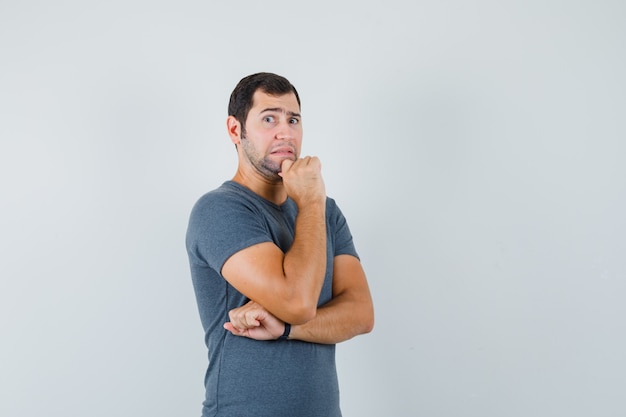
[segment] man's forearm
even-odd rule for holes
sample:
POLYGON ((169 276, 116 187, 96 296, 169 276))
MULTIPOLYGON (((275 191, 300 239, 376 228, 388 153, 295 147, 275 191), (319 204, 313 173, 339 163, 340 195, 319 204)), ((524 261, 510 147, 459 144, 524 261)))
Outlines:
POLYGON ((302 208, 299 212, 295 224, 294 239, 291 247, 284 256, 283 264, 284 276, 289 286, 288 302, 295 308, 307 313, 302 313, 310 319, 315 316, 320 293, 324 282, 326 270, 326 238, 325 201, 324 203, 312 204, 302 208))
POLYGON ((373 307, 369 298, 358 298, 347 294, 335 297, 329 302, 318 309, 316 317, 304 324, 292 326, 289 338, 308 342, 324 344, 336 344, 350 339, 358 335, 368 333, 372 330, 374 322, 373 307))

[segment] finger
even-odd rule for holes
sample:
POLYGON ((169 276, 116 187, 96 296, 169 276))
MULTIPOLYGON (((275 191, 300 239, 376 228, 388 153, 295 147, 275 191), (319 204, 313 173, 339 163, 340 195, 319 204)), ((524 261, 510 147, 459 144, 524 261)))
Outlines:
POLYGON ((282 173, 287 172, 291 167, 294 163, 294 161, 290 159, 284 159, 281 165, 281 172, 278 174, 282 176, 282 173))
POLYGON ((256 327, 260 326, 260 321, 258 321, 255 317, 249 316, 251 317, 246 317, 245 322, 245 328, 249 328, 256 327))
POLYGON ((318 157, 312 156, 314 157, 310 157, 309 164, 309 165, 318 169, 321 167, 321 163, 318 157))
POLYGON ((243 330, 237 329, 232 323, 228 322, 227 322, 223 324, 224 329, 225 329, 230 332, 234 335, 239 336, 245 331, 243 330))

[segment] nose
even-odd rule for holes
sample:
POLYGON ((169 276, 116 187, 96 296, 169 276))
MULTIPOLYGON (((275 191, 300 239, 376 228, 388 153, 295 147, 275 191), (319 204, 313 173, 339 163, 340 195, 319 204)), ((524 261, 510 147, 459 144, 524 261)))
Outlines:
POLYGON ((294 125, 287 120, 281 120, 276 127, 276 131, 275 138, 280 140, 291 139, 295 136, 295 132, 294 125))

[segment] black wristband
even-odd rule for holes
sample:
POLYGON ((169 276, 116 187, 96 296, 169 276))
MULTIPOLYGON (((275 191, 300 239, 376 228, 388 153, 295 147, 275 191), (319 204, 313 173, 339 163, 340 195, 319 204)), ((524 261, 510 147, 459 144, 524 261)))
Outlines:
POLYGON ((285 326, 284 331, 282 335, 279 339, 284 340, 288 339, 291 330, 291 326, 290 324, 285 322, 284 324, 285 326))

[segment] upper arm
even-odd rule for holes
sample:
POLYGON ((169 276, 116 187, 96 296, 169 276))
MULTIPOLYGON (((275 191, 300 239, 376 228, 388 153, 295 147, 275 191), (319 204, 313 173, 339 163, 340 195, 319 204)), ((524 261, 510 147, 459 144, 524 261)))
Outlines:
POLYGON ((302 265, 295 257, 288 258, 283 250, 287 247, 293 248, 295 244, 288 232, 279 233, 276 242, 271 232, 273 225, 264 214, 263 209, 245 199, 243 195, 225 192, 211 192, 201 198, 192 210, 186 240, 187 248, 191 261, 203 266, 207 266, 217 272, 231 285, 246 297, 259 303, 276 316, 293 324, 312 318, 316 312, 316 303, 319 296, 310 291, 305 291, 307 286, 297 288, 287 284, 301 282, 298 269, 293 275, 293 269, 285 266, 285 259, 296 259, 288 265, 302 265))
POLYGON ((293 324, 305 321, 289 285, 285 277, 283 265, 285 255, 273 242, 265 242, 250 246, 237 252, 227 259, 222 268, 222 275, 231 285, 248 298, 260 304, 277 317, 293 324))
POLYGON ((334 258, 333 273, 333 298, 341 297, 346 298, 358 305, 359 313, 364 314, 371 315, 373 321, 373 305, 371 296, 365 273, 358 258, 347 254, 339 255, 334 258))

